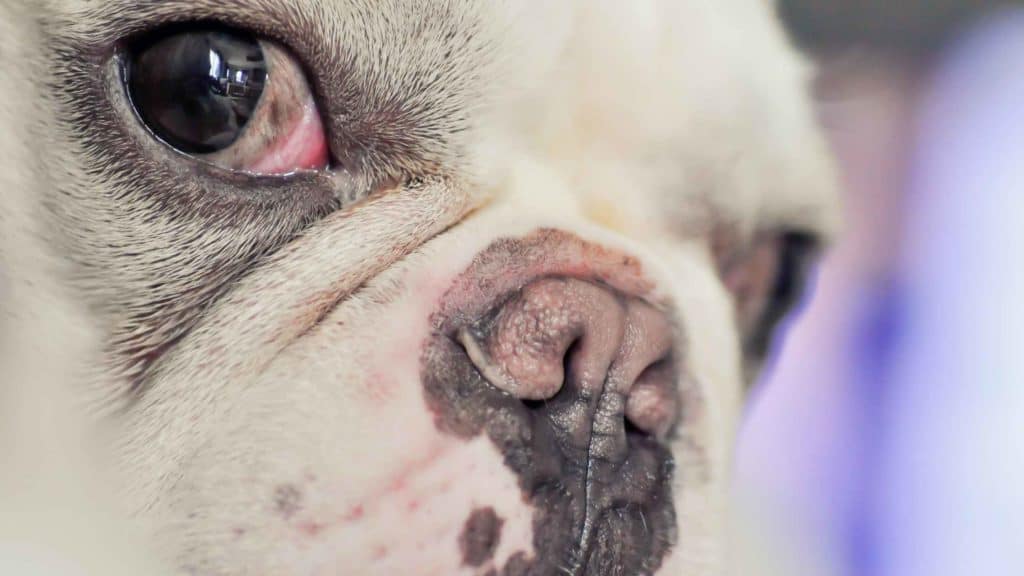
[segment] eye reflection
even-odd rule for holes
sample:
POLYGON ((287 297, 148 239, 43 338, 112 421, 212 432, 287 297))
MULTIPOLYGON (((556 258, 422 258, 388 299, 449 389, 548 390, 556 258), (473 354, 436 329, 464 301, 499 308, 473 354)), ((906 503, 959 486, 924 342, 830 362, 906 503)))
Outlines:
POLYGON ((129 86, 133 101, 142 118, 158 136, 184 153, 211 153, 228 147, 238 138, 259 102, 267 76, 267 66, 262 49, 256 40, 239 34, 220 31, 184 32, 164 38, 137 53, 130 63, 129 86))

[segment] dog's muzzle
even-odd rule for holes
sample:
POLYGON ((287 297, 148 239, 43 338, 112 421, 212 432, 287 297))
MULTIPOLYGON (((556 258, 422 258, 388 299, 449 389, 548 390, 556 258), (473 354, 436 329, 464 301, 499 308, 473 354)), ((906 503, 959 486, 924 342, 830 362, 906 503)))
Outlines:
POLYGON ((516 476, 525 501, 534 509, 533 528, 534 557, 514 557, 502 574, 652 574, 676 541, 676 520, 671 491, 674 461, 666 444, 680 418, 673 325, 668 314, 644 300, 576 270, 571 274, 537 273, 536 265, 523 264, 494 282, 492 264, 511 257, 547 259, 542 253, 552 248, 549 241, 532 250, 500 244, 486 251, 462 276, 463 285, 472 286, 470 302, 458 303, 468 292, 453 289, 434 321, 435 330, 424 349, 422 372, 427 401, 442 431, 467 438, 486 433, 516 476))

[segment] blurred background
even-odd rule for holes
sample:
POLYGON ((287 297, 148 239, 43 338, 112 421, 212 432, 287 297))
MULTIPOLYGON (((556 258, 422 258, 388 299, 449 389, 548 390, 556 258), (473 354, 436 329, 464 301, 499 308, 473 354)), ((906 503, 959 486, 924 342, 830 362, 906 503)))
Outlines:
POLYGON ((753 514, 761 545, 779 551, 784 574, 823 576, 1024 576, 1024 343, 1024 280, 1020 252, 1024 244, 1024 3, 974 0, 781 0, 782 15, 794 38, 822 67, 816 90, 820 113, 837 155, 846 192, 847 223, 844 237, 818 272, 805 309, 788 324, 785 344, 776 348, 772 368, 760 384, 742 429, 736 489, 753 514))

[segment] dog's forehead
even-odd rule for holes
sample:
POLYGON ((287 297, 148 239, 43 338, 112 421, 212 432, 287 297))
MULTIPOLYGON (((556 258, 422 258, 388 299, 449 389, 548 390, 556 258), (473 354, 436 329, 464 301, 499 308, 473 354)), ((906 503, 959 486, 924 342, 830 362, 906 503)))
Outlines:
POLYGON ((810 99, 811 67, 791 46, 768 2, 728 0, 720 2, 580 2, 572 15, 571 28, 557 62, 548 71, 537 92, 512 118, 519 130, 530 132, 541 155, 564 160, 591 203, 610 198, 620 210, 642 200, 654 205, 654 214, 665 214, 676 229, 667 232, 702 233, 710 222, 721 222, 746 232, 795 227, 829 239, 838 225, 835 176, 810 99))
POLYGON ((57 34, 99 49, 111 40, 175 21, 217 21, 265 32, 293 47, 309 68, 329 116, 349 134, 363 164, 388 165, 390 170, 471 170, 481 162, 503 161, 511 146, 553 164, 582 189, 597 191, 625 203, 657 197, 657 205, 680 229, 699 229, 713 219, 746 229, 796 227, 830 237, 837 223, 834 177, 808 98, 809 69, 785 39, 767 2, 748 0, 713 2, 570 2, 461 0, 429 2, 409 0, 294 0, 289 2, 184 0, 91 2, 84 0, 50 2, 57 34))

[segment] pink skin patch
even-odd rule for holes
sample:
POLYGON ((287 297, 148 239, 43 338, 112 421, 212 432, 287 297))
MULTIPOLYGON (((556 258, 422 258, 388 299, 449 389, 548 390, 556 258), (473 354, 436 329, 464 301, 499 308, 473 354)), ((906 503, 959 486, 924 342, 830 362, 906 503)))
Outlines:
MULTIPOLYGON (((334 517, 301 518, 294 523, 300 555, 310 561, 309 569, 296 572, 328 576, 347 574, 352 566, 360 566, 359 574, 367 576, 402 574, 478 574, 492 568, 500 569, 514 554, 532 554, 532 511, 523 501, 515 479, 502 463, 486 439, 481 438, 467 444, 445 439, 433 445, 429 452, 396 473, 393 479, 334 517), (485 505, 493 508, 504 524, 500 539, 494 543, 493 554, 479 567, 466 567, 459 546, 459 537, 473 511, 485 505), (471 482, 460 483, 458 490, 453 484, 452 471, 471 482)), ((317 507, 308 511, 311 516, 320 516, 323 510, 317 507)))
POLYGON ((324 129, 315 103, 310 98, 303 107, 303 112, 294 126, 284 132, 285 136, 271 146, 264 155, 246 169, 257 174, 281 175, 303 170, 321 170, 327 168, 328 158, 328 148, 324 129))

